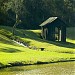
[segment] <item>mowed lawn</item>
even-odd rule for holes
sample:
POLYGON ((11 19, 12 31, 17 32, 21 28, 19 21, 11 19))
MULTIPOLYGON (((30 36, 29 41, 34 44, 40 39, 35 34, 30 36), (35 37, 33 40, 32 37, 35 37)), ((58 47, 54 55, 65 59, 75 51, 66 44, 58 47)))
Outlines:
POLYGON ((10 63, 16 63, 25 64, 23 65, 28 64, 33 64, 48 63, 53 62, 64 61, 68 61, 75 60, 75 38, 74 31, 75 33, 74 27, 72 28, 67 28, 67 43, 56 42, 48 41, 44 40, 40 38, 40 32, 42 31, 38 30, 30 30, 16 29, 15 34, 15 36, 13 37, 11 32, 12 30, 12 28, 10 27, 4 27, 0 26, 0 67, 4 66, 5 65, 13 65, 10 63), (12 41, 10 38, 13 38, 19 39, 24 42, 28 44, 32 47, 36 47, 38 49, 34 50, 33 48, 30 49, 26 47, 21 46, 18 44, 12 41), (40 50, 41 47, 42 49, 42 47, 46 49, 43 51, 40 50))

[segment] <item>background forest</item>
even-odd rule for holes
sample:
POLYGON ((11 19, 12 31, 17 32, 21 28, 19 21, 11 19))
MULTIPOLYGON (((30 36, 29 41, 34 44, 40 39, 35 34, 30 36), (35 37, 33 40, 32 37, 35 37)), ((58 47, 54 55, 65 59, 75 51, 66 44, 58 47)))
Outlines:
POLYGON ((32 29, 38 29, 40 24, 48 18, 52 16, 56 16, 60 18, 65 21, 66 24, 67 22, 67 26, 75 26, 75 22, 74 24, 75 20, 75 0, 0 0, 0 25, 11 26, 13 26, 16 20, 15 15, 16 17, 16 13, 18 15, 19 19, 19 20, 23 21, 18 25, 19 28, 32 29))

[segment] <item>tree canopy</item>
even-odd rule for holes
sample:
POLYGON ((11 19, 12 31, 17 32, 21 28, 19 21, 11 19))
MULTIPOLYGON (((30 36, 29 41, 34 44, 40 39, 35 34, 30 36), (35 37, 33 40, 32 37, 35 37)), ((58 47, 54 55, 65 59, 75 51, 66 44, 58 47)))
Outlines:
POLYGON ((39 28, 39 25, 48 18, 54 16, 56 16, 60 18, 66 22, 68 26, 75 26, 75 22, 74 24, 75 18, 75 0, 0 0, 0 16, 1 14, 0 20, 0 24, 2 25, 6 25, 13 26, 15 22, 16 18, 16 14, 17 14, 19 18, 22 22, 20 23, 22 24, 17 26, 21 28, 31 29, 35 29, 39 28))

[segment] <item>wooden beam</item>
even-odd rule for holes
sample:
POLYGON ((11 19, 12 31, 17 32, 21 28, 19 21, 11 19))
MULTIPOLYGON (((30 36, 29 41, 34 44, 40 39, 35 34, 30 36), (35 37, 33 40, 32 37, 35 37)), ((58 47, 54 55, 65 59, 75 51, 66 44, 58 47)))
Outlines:
POLYGON ((62 36, 61 32, 61 28, 62 27, 58 28, 58 41, 61 41, 61 34, 62 36))
POLYGON ((61 29, 61 33, 62 33, 61 37, 61 41, 64 42, 66 42, 66 27, 64 25, 61 29))
POLYGON ((42 28, 41 35, 44 40, 44 27, 40 27, 42 28))

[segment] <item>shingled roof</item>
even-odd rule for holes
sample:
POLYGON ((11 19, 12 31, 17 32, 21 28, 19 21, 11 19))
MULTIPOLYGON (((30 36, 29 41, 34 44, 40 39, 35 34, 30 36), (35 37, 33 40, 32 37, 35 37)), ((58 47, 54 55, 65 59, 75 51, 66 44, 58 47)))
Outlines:
POLYGON ((59 17, 50 17, 50 18, 43 22, 40 26, 43 26, 53 22, 54 21, 59 17))

